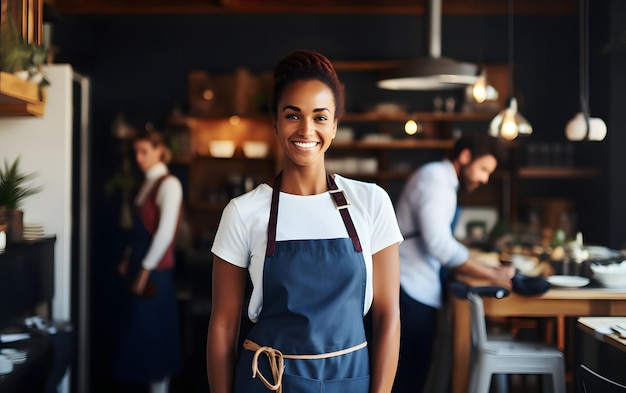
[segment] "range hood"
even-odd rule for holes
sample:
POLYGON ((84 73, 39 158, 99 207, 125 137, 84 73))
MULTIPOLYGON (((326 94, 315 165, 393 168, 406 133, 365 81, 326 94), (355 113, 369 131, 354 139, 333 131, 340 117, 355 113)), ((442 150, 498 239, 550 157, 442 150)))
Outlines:
POLYGON ((428 0, 428 40, 429 56, 412 60, 399 67, 383 72, 377 84, 379 88, 394 90, 437 90, 461 88, 475 83, 479 74, 479 67, 474 64, 459 62, 449 58, 441 57, 441 30, 442 0, 428 0))

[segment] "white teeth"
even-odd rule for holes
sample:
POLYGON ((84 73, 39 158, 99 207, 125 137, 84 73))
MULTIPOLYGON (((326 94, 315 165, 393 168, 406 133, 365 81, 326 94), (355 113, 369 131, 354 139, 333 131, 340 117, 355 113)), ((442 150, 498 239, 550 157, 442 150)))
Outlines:
POLYGON ((317 144, 317 142, 293 142, 297 147, 305 149, 309 149, 315 147, 317 144))

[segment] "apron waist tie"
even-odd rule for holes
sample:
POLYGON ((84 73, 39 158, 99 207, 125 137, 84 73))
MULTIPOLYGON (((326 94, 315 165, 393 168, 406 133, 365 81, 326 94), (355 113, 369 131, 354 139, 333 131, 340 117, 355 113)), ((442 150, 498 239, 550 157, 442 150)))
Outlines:
POLYGON ((255 378, 257 374, 265 386, 269 389, 278 393, 282 393, 282 377, 284 369, 284 358, 291 359, 323 359, 347 354, 368 346, 366 341, 355 346, 342 350, 319 354, 293 355, 285 355, 280 351, 271 347, 265 346, 261 346, 250 340, 246 339, 243 344, 244 349, 255 352, 252 363, 252 377, 255 378), (265 354, 268 358, 274 381, 272 385, 258 369, 258 359, 261 354, 265 354))

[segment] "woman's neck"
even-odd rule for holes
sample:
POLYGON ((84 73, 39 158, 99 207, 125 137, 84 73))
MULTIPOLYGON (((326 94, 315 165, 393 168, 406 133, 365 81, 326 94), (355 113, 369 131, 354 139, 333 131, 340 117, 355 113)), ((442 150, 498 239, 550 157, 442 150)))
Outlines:
POLYGON ((281 191, 287 193, 297 195, 316 195, 328 191, 325 168, 323 167, 312 167, 284 168, 283 171, 281 183, 281 191))

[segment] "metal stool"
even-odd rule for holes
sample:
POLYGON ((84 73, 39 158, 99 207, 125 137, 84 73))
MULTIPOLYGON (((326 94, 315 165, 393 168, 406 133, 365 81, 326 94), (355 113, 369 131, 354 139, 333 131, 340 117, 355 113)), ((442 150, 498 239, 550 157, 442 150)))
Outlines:
MULTIPOLYGON (((466 286, 461 292, 469 302, 470 306, 472 342, 472 365, 469 390, 470 393, 488 393, 491 383, 491 379, 494 374, 550 374, 552 383, 550 388, 547 378, 543 378, 544 392, 565 393, 566 389, 564 356, 562 352, 552 346, 541 343, 520 342, 513 340, 500 340, 490 339, 487 334, 482 296, 488 296, 498 298, 508 296, 509 292, 503 287, 471 287, 461 283, 466 286)), ((452 291, 459 297, 459 291, 452 291)))

